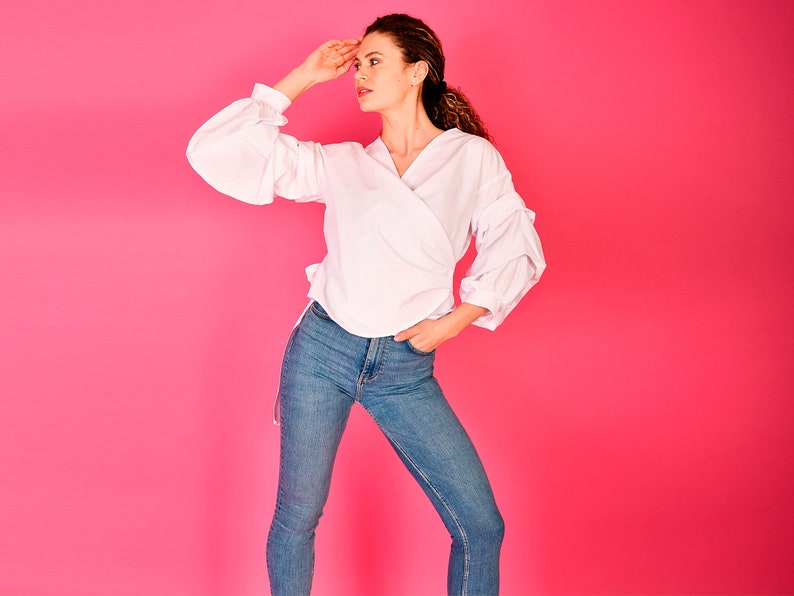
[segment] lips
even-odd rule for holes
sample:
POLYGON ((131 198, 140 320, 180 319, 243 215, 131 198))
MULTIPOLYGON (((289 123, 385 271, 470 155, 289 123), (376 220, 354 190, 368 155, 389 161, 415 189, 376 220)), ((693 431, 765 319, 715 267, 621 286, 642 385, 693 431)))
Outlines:
POLYGON ((364 96, 371 92, 371 90, 367 88, 361 87, 360 86, 357 90, 357 95, 359 98, 364 96))

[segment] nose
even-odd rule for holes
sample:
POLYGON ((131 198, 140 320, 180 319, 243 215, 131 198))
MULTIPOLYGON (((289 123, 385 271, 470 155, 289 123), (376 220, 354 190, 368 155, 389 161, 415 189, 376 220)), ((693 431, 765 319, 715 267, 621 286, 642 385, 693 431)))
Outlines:
POLYGON ((355 72, 354 78, 359 81, 362 81, 366 79, 366 75, 360 70, 359 70, 355 72))

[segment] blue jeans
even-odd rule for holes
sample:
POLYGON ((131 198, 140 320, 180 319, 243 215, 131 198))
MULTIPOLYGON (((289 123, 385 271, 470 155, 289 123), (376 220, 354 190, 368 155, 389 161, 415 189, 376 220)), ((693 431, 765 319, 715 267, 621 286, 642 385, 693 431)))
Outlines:
POLYGON ((294 596, 310 593, 314 564, 314 535, 328 495, 334 461, 353 403, 358 401, 373 418, 396 452, 432 502, 452 536, 448 574, 448 593, 458 595, 498 594, 499 558, 504 526, 483 466, 466 432, 451 409, 433 375, 434 353, 419 352, 407 342, 395 342, 393 337, 364 338, 350 334, 334 322, 317 302, 311 304, 289 341, 285 352, 280 386, 281 452, 277 505, 267 541, 267 561, 272 594, 294 596))

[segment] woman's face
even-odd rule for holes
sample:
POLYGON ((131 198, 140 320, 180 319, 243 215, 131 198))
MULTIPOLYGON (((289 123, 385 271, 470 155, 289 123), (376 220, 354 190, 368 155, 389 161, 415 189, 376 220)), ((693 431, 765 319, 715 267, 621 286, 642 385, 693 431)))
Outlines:
POLYGON ((371 33, 363 38, 353 65, 355 72, 355 89, 361 110, 367 112, 379 112, 403 105, 408 102, 419 87, 412 84, 412 78, 415 78, 415 66, 404 62, 402 53, 389 36, 379 33, 371 33))

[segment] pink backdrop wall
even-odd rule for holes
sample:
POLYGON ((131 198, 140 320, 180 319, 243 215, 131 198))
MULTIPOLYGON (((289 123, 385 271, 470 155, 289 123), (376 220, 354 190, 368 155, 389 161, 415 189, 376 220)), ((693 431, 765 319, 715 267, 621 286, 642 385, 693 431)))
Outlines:
MULTIPOLYGON (((550 265, 545 278, 495 334, 473 328, 441 349, 437 373, 484 458, 508 526, 503 562, 504 594, 619 594, 792 593, 792 441, 792 200, 794 5, 785 1, 667 1, 323 2, 31 0, 6 3, 0 23, 2 208, 0 234, 3 281, 0 293, 0 594, 266 594, 265 536, 275 497, 278 435, 269 418, 283 342, 305 302, 304 266, 322 257, 321 208, 279 202, 267 208, 250 207, 217 194, 190 170, 183 153, 192 130, 223 105, 248 94, 254 81, 273 82, 312 48, 330 36, 356 36, 376 15, 401 9, 427 19, 446 43, 449 82, 463 87, 481 111, 537 220, 550 265)), ((358 410, 343 443, 329 505, 318 536, 316 594, 442 594, 448 538, 434 513, 370 421, 358 410)), ((290 133, 322 141, 369 140, 378 132, 378 118, 359 114, 348 77, 312 91, 289 110, 290 133)))

